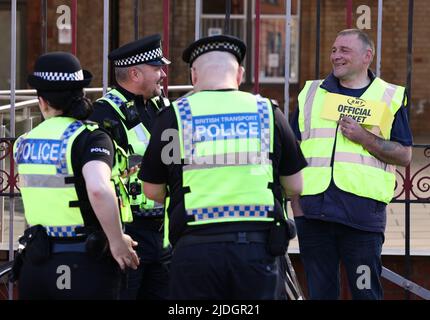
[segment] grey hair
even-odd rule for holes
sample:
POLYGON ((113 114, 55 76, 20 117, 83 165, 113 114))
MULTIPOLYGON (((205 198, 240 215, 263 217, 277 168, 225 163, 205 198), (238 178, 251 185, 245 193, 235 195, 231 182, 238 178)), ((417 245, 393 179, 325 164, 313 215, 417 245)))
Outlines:
POLYGON ((117 81, 119 81, 124 82, 128 80, 128 72, 130 67, 115 67, 114 71, 115 73, 115 77, 117 81))
POLYGON ((372 59, 375 53, 375 46, 373 41, 368 34, 363 31, 359 29, 346 29, 341 31, 336 35, 338 36, 357 35, 357 36, 365 47, 370 48, 372 52, 372 59))

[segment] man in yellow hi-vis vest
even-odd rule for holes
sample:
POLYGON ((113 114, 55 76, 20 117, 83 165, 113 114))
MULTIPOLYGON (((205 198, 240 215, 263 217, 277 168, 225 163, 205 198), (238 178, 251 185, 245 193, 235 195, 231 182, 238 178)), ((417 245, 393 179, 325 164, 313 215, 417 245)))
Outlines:
POLYGON ((164 201, 168 188, 170 200, 168 209, 170 241, 174 247, 171 268, 170 299, 276 299, 279 271, 276 257, 285 253, 288 242, 286 222, 282 207, 283 193, 296 194, 301 191, 301 169, 306 165, 293 133, 281 111, 269 99, 238 90, 244 70, 240 65, 244 59, 246 46, 240 39, 225 35, 218 35, 197 40, 184 51, 183 60, 190 64, 194 92, 173 102, 173 107, 162 111, 157 118, 148 148, 142 163, 143 170, 138 173, 144 182, 145 195, 157 201, 164 201))
MULTIPOLYGON (((168 106, 168 100, 162 96, 162 82, 166 75, 163 69, 171 62, 163 56, 160 35, 154 34, 126 44, 112 51, 109 56, 115 67, 116 86, 95 102, 94 111, 90 118, 96 121, 110 132, 115 140, 128 153, 130 167, 140 164, 143 155, 148 145, 154 120, 158 111, 164 107, 168 106)), ((133 216, 133 222, 125 225, 125 232, 133 237, 139 243, 137 249, 138 254, 141 259, 141 264, 137 270, 130 270, 127 286, 121 293, 121 299, 152 299, 159 300, 166 299, 168 292, 168 264, 170 260, 170 248, 162 248, 163 229, 164 203, 158 203, 146 198, 143 193, 142 181, 137 178, 137 172, 133 172, 128 179, 128 188, 133 216)))
POLYGON ((338 299, 340 290, 339 269, 340 260, 344 264, 352 297, 356 299, 382 299, 383 295, 380 279, 381 269, 381 254, 386 222, 386 204, 390 202, 393 195, 395 184, 395 165, 406 166, 411 162, 411 150, 412 140, 406 112, 407 98, 403 87, 388 83, 377 77, 369 70, 374 54, 374 44, 367 34, 357 29, 348 29, 339 33, 332 47, 331 53, 332 73, 324 80, 307 81, 298 98, 299 108, 292 120, 292 125, 309 165, 303 172, 304 178, 304 187, 300 198, 294 197, 292 203, 299 238, 300 252, 306 274, 309 295, 311 299, 338 299), (364 127, 358 123, 363 119, 341 116, 339 121, 326 119, 321 116, 325 100, 330 92, 369 101, 384 102, 394 116, 389 124, 390 134, 389 138, 383 138, 376 127, 364 127))

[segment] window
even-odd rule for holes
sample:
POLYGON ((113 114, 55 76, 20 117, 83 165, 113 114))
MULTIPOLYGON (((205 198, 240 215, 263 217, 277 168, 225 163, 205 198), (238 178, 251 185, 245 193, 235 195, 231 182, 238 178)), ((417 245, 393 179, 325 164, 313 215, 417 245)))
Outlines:
MULTIPOLYGON (((278 1, 264 1, 260 7, 260 40, 259 79, 261 83, 283 83, 285 80, 285 68, 286 20, 286 0, 278 1)), ((299 63, 299 12, 300 0, 292 0, 291 25, 290 60, 290 83, 298 83, 299 63)), ((253 33, 255 22, 255 9, 253 9, 253 33)))
MULTIPOLYGON (((200 33, 201 37, 220 34, 224 33, 225 16, 226 10, 225 1, 202 0, 201 28, 200 33)), ((246 39, 246 18, 247 0, 231 0, 230 31, 229 33, 241 39, 246 39)))
MULTIPOLYGON (((286 0, 266 0, 261 2, 260 9, 260 25, 259 78, 261 83, 282 83, 286 80, 284 76, 285 70, 285 54, 286 32, 285 28, 286 18, 286 0)), ((244 40, 248 47, 247 59, 251 59, 251 72, 248 73, 249 80, 253 81, 251 74, 254 74, 254 56, 255 4, 255 0, 232 0, 230 20, 230 34, 234 35, 244 40)), ((224 33, 225 15, 226 10, 225 1, 201 0, 202 6, 200 32, 200 37, 224 33)), ((291 34, 290 57, 290 83, 298 83, 299 61, 299 14, 300 0, 292 0, 291 34)), ((248 65, 245 60, 244 65, 248 65)))

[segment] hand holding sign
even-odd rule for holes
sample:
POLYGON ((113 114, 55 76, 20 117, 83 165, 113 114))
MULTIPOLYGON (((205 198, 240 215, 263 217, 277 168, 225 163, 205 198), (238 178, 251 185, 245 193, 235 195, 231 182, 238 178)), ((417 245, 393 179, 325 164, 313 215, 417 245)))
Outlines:
POLYGON ((342 134, 347 138, 353 142, 363 145, 366 140, 369 136, 369 132, 362 127, 357 121, 352 118, 348 116, 342 116, 342 117, 339 121, 339 128, 342 134))

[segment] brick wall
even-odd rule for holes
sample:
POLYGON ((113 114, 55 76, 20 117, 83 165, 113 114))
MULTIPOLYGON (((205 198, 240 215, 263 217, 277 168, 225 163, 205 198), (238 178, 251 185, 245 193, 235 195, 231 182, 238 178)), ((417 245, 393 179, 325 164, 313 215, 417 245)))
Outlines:
MULTIPOLYGON (((430 116, 430 94, 425 81, 430 65, 430 42, 425 41, 430 22, 427 18, 430 13, 430 8, 425 0, 415 0, 413 72, 411 107, 411 125, 415 136, 430 135, 427 122, 430 116)), ((406 85, 408 2, 401 0, 384 1, 382 45, 382 77, 387 81, 402 85, 406 85)), ((86 1, 78 3, 78 55, 84 67, 90 69, 94 75, 93 86, 101 86, 102 72, 102 50, 103 14, 102 1, 86 1)), ((169 84, 189 84, 189 68, 182 62, 181 55, 183 50, 194 38, 194 0, 183 0, 181 1, 171 1, 169 18, 170 42, 170 52, 169 57, 173 62, 169 69, 169 84)), ((300 61, 299 84, 290 86, 290 111, 295 108, 297 96, 305 81, 315 77, 316 2, 312 0, 301 0, 300 40, 300 61)), ((344 0, 321 1, 321 18, 320 77, 327 75, 331 69, 329 58, 331 46, 338 31, 346 27, 346 12, 344 0)), ((27 20, 28 70, 32 67, 34 60, 40 52, 40 1, 27 1, 27 20)), ((140 36, 163 32, 162 1, 152 0, 140 1, 140 36)), ((119 1, 119 20, 118 41, 120 45, 132 40, 134 36, 134 0, 119 1)), ((70 5, 71 0, 48 0, 48 50, 70 50, 70 45, 59 45, 57 41, 58 35, 56 25, 57 14, 56 9, 59 4, 70 5)), ((359 5, 368 5, 371 9, 371 28, 368 32, 376 42, 377 22, 377 2, 372 0, 353 0, 353 27, 359 15, 355 11, 359 5)), ((261 84, 261 94, 277 99, 282 107, 284 103, 284 84, 261 84)), ((252 92, 253 84, 249 83, 241 87, 252 92)))
MULTIPOLYGON (((426 40, 430 22, 427 18, 430 13, 430 8, 425 0, 416 0, 414 9, 413 56, 412 77, 411 116, 410 121, 414 136, 429 137, 430 133, 427 122, 430 117, 430 93, 424 81, 430 68, 430 43, 426 40)), ((407 52, 408 1, 393 0, 383 2, 381 69, 381 75, 384 80, 401 85, 406 86, 407 52)), ((331 46, 338 31, 346 28, 346 13, 344 0, 321 1, 321 23, 320 76, 323 77, 332 70, 329 59, 331 46)), ((315 71, 315 55, 316 5, 314 0, 302 0, 301 30, 300 81, 302 87, 306 79, 313 79, 315 71)), ((376 46, 377 30, 377 1, 367 0, 353 0, 353 28, 359 15, 355 11, 359 5, 368 5, 371 10, 371 29, 367 31, 374 40, 376 46)), ((376 55, 372 68, 376 71, 376 55)))

